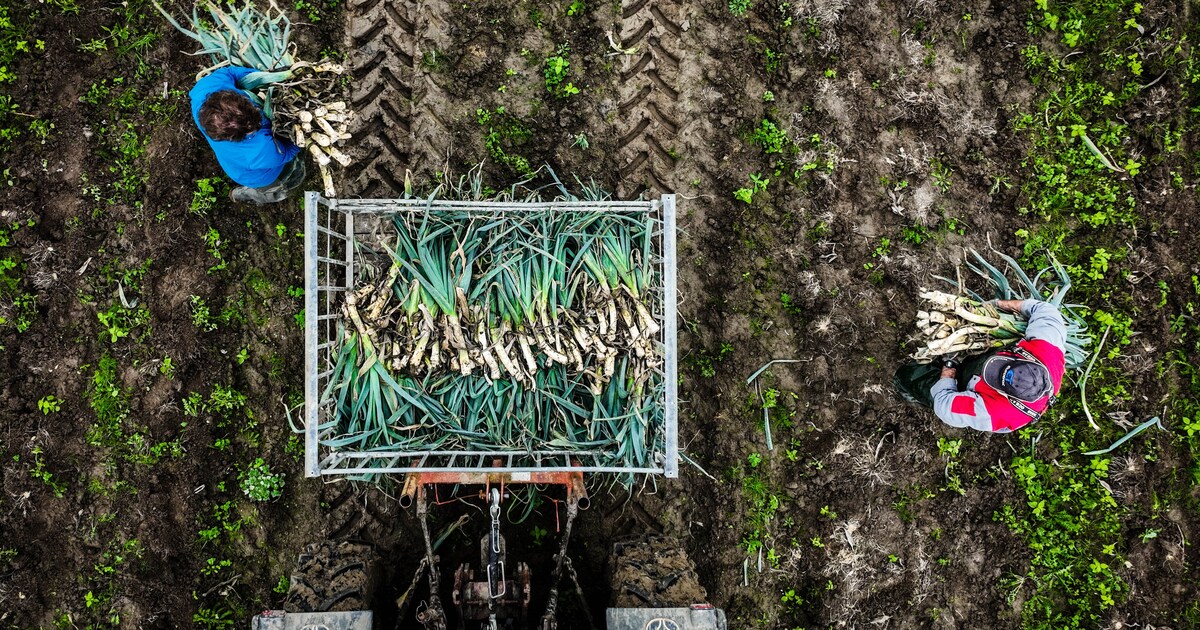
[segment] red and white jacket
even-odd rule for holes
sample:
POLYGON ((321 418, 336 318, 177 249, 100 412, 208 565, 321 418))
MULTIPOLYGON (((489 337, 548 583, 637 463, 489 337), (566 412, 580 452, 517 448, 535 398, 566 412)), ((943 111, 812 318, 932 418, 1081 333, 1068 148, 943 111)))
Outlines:
MULTIPOLYGON (((1030 417, 1012 404, 1006 396, 986 383, 979 375, 972 377, 965 392, 958 392, 955 378, 941 378, 931 389, 935 413, 946 424, 957 428, 967 427, 990 432, 1009 432, 1023 427, 1031 421, 1030 417)), ((1049 303, 1033 300, 1024 300, 1021 312, 1028 321, 1025 339, 1017 343, 1041 362, 1049 371, 1055 397, 1060 390, 1065 368, 1065 323, 1058 309, 1049 303)), ((1026 404, 1035 412, 1044 412, 1049 405, 1050 394, 1038 400, 1026 404)), ((999 355, 1020 358, 1015 352, 999 351, 999 355)))

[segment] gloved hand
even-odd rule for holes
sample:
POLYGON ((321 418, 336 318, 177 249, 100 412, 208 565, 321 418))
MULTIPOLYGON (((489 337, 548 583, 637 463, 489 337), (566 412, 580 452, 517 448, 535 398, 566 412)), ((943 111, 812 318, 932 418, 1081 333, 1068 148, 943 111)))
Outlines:
POLYGON ((1000 300, 998 299, 991 299, 984 302, 983 304, 999 310, 999 304, 1000 300))

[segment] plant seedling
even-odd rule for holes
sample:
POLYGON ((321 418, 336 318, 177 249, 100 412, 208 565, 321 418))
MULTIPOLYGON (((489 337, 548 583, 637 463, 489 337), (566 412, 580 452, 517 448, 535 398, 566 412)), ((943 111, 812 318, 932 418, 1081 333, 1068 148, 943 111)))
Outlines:
POLYGON ((57 399, 54 395, 47 395, 38 401, 38 409, 45 415, 58 412, 61 408, 60 404, 61 400, 57 399))

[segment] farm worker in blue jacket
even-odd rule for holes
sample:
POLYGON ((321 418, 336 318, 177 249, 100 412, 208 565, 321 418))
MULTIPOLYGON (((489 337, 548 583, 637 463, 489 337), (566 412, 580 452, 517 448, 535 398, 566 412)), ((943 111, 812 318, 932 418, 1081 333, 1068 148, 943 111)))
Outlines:
POLYGON ((970 428, 986 432, 1004 433, 1016 430, 1040 418, 1055 401, 1065 372, 1066 327, 1060 311, 1050 303, 1029 299, 1025 300, 995 300, 988 302, 1000 310, 1022 315, 1027 321, 1025 338, 1010 348, 992 351, 967 358, 960 368, 954 361, 944 362, 941 368, 931 364, 912 364, 904 366, 897 372, 895 382, 902 396, 910 401, 931 407, 940 420, 951 427, 970 428))
POLYGON ((297 159, 301 149, 287 139, 274 137, 271 123, 243 91, 237 88, 236 81, 255 70, 242 67, 230 66, 221 68, 198 81, 190 93, 193 118, 212 148, 222 169, 239 187, 234 189, 230 196, 233 201, 261 204, 283 201, 291 191, 299 187, 305 179, 306 170, 302 159, 297 159))

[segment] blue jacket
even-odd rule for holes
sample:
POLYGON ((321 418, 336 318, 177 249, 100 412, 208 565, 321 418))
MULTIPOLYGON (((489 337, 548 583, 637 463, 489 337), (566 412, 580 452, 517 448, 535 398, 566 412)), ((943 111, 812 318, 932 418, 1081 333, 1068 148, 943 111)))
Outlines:
POLYGON ((209 137, 200 124, 199 113, 204 100, 211 94, 223 90, 237 90, 236 81, 255 70, 248 68, 231 66, 219 69, 198 81, 189 94, 191 101, 193 118, 214 152, 220 165, 229 177, 239 185, 254 188, 261 188, 272 184, 280 175, 285 165, 299 154, 300 149, 289 140, 273 137, 270 121, 263 117, 261 128, 240 141, 218 141, 209 137))

